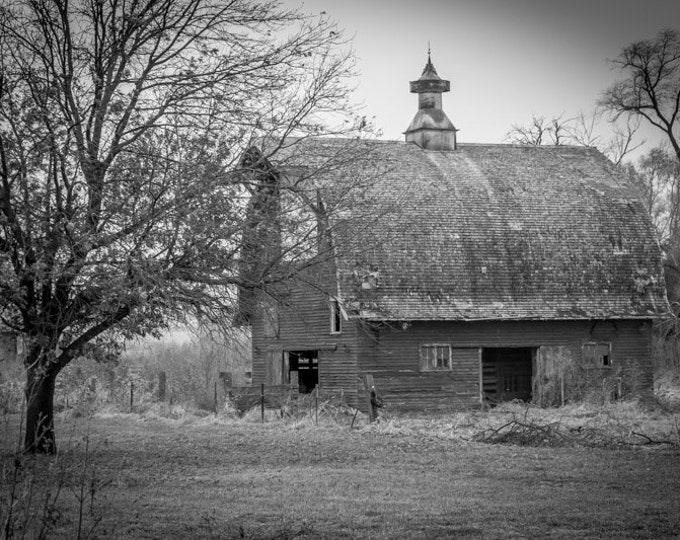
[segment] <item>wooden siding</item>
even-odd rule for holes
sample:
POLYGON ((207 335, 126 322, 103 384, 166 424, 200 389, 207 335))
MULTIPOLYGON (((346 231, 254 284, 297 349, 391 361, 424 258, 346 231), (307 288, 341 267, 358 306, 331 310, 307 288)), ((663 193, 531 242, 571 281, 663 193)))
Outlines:
MULTIPOLYGON (((334 275, 327 264, 312 275, 307 274, 306 281, 314 280, 315 286, 309 286, 302 283, 291 284, 278 302, 271 297, 261 298, 252 321, 253 373, 253 384, 267 383, 278 374, 279 367, 267 367, 268 362, 278 362, 285 352, 296 351, 318 351, 318 372, 320 389, 324 393, 342 394, 347 403, 355 405, 357 400, 356 351, 354 345, 356 338, 356 325, 354 321, 342 320, 341 333, 331 332, 330 298, 336 294, 327 281, 325 285, 319 276, 334 275)), ((288 373, 282 373, 282 383, 288 383, 288 373)), ((286 371, 284 361, 282 370, 286 371)))
POLYGON ((623 395, 651 395, 653 378, 651 356, 651 322, 647 320, 603 321, 428 322, 384 323, 376 325, 355 319, 343 320, 341 333, 331 332, 330 298, 335 295, 330 285, 313 287, 300 284, 289 287, 279 303, 270 297, 261 298, 253 320, 253 384, 287 384, 289 379, 284 353, 294 351, 318 351, 318 383, 322 392, 341 394, 349 404, 365 408, 366 403, 363 376, 371 373, 379 393, 389 408, 409 410, 478 408, 484 399, 480 389, 483 385, 481 350, 485 348, 533 348, 536 354, 533 368, 532 399, 542 406, 558 405, 563 399, 608 399, 620 390, 623 395), (452 369, 441 371, 422 371, 420 367, 420 346, 445 343, 451 346, 452 369), (601 367, 584 361, 582 350, 585 343, 611 343, 611 366, 601 367))
POLYGON ((386 407, 398 409, 440 409, 465 408, 479 403, 479 348, 453 348, 453 364, 451 370, 429 371, 420 371, 417 364, 414 369, 390 370, 386 369, 365 371, 373 375, 374 384, 386 407))
MULTIPOLYGON (((652 390, 651 325, 650 321, 566 321, 544 322, 424 322, 384 325, 378 330, 361 332, 358 338, 357 363, 359 374, 372 374, 378 391, 392 407, 407 409, 452 408, 471 407, 480 405, 480 347, 528 347, 545 350, 546 358, 550 357, 551 351, 567 352, 573 361, 565 381, 566 398, 579 399, 613 387, 619 384, 624 395, 650 395, 652 390), (450 343, 453 351, 452 371, 421 372, 419 367, 420 345, 450 343), (612 348, 612 367, 602 368, 582 364, 582 344, 593 341, 611 342, 612 348)), ((549 393, 550 403, 544 395, 544 405, 554 404, 557 394, 555 390, 549 393)), ((538 381, 542 384, 551 383, 554 388, 559 388, 555 381, 538 381)))

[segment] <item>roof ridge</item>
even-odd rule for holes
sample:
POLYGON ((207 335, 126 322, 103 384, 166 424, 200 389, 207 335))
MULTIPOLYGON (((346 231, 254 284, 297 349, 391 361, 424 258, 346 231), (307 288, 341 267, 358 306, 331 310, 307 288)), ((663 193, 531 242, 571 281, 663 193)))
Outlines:
MULTIPOLYGON (((544 150, 557 149, 590 149, 599 151, 595 146, 574 144, 546 145, 538 145, 498 142, 461 142, 456 145, 459 147, 492 147, 515 148, 544 150)), ((406 145, 415 145, 415 143, 403 140, 393 139, 365 139, 350 137, 330 137, 320 136, 322 137, 290 138, 286 138, 293 144, 306 141, 333 142, 344 142, 353 141, 359 143, 391 144, 406 145)), ((420 148, 424 151, 428 150, 420 148)))

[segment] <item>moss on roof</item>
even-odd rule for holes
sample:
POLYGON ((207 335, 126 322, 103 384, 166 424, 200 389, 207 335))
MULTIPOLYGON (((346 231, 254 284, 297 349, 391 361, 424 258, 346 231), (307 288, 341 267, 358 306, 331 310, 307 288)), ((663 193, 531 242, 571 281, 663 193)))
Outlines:
MULTIPOLYGON (((455 151, 428 151, 406 142, 328 140, 305 140, 299 149, 308 167, 341 148, 350 148, 381 170, 372 181, 373 196, 331 222, 337 258, 340 293, 347 307, 367 318, 415 320, 565 319, 643 318, 659 316, 667 311, 660 249, 648 214, 611 163, 593 147, 460 144, 455 151)), ((327 186, 336 188, 353 176, 337 167, 326 175, 327 186)))

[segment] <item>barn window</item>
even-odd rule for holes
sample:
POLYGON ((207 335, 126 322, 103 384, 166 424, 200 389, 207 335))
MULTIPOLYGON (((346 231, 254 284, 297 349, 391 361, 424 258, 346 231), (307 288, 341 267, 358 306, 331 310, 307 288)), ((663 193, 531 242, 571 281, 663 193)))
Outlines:
POLYGON ((420 366, 422 371, 445 370, 451 370, 451 346, 447 344, 429 344, 420 346, 420 366))
POLYGON ((337 298, 331 298, 330 307, 330 329, 331 333, 341 333, 342 329, 342 316, 340 302, 337 298))
POLYGON ((279 317, 278 306, 271 300, 263 306, 263 332, 265 337, 279 337, 279 317))
POLYGON ((607 342, 591 342, 583 344, 583 360, 586 365, 591 366, 608 368, 612 366, 611 343, 607 342))

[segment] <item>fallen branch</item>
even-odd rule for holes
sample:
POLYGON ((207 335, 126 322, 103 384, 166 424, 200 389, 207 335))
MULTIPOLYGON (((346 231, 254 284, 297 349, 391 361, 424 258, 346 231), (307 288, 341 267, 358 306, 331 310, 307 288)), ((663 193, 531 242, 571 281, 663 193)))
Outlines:
POLYGON ((633 431, 631 434, 642 438, 646 440, 646 442, 640 443, 632 443, 630 444, 643 445, 661 445, 665 444, 674 446, 679 444, 679 441, 665 440, 653 439, 645 434, 633 431))
POLYGON ((544 425, 539 425, 524 421, 512 420, 493 430, 485 430, 474 436, 472 439, 478 442, 495 443, 512 443, 529 446, 541 446, 547 443, 554 446, 556 442, 563 443, 568 439, 568 436, 560 431, 560 423, 555 423, 544 425))
POLYGON ((576 445, 592 447, 630 446, 653 445, 679 445, 680 441, 664 439, 655 439, 643 433, 634 431, 630 434, 645 440, 641 442, 608 433, 600 429, 582 426, 574 427, 567 427, 558 422, 543 425, 514 419, 494 429, 486 429, 472 436, 472 441, 494 444, 514 444, 524 446, 553 446, 576 445))

